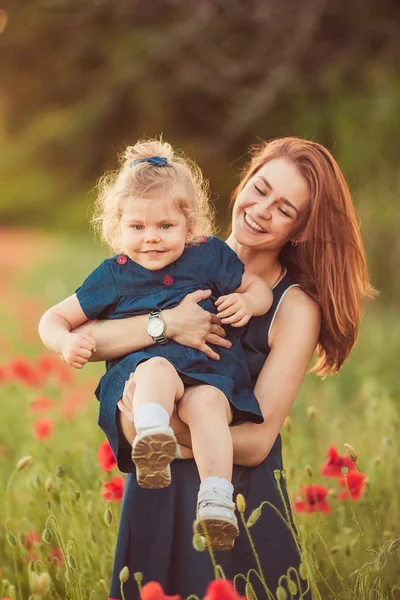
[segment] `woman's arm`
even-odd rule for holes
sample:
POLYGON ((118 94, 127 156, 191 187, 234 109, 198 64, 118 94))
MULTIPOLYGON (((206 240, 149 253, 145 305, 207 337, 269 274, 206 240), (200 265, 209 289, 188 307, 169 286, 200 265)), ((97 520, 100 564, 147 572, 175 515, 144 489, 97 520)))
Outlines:
MULTIPOLYGON (((199 349, 212 359, 219 360, 219 355, 207 344, 210 343, 228 348, 232 345, 224 338, 225 332, 215 320, 214 316, 198 306, 198 302, 210 296, 211 290, 198 290, 187 295, 178 306, 172 309, 163 310, 161 315, 166 324, 165 336, 180 344, 199 349)), ((88 321, 73 332, 91 333, 95 340, 96 348, 89 360, 94 361, 110 360, 149 346, 155 343, 146 330, 148 315, 141 315, 129 318, 101 321, 88 321)))
POLYGON ((261 463, 268 455, 297 395, 316 347, 320 328, 320 311, 316 303, 299 288, 292 288, 284 298, 274 321, 269 340, 271 351, 258 378, 254 391, 260 405, 264 418, 264 423, 260 425, 248 422, 231 428, 234 450, 234 463, 246 466, 255 466, 261 463))

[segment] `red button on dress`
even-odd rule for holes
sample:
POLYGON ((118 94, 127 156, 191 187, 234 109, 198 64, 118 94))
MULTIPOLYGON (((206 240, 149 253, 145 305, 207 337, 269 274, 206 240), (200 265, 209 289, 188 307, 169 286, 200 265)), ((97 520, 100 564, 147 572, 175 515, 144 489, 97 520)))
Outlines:
POLYGON ((117 263, 122 265, 127 263, 127 257, 122 255, 118 257, 117 262, 117 263))
POLYGON ((174 279, 169 275, 165 275, 164 280, 163 278, 163 283, 166 285, 171 285, 174 281, 174 279))
POLYGON ((199 240, 200 243, 205 243, 207 240, 207 236, 202 236, 199 240))

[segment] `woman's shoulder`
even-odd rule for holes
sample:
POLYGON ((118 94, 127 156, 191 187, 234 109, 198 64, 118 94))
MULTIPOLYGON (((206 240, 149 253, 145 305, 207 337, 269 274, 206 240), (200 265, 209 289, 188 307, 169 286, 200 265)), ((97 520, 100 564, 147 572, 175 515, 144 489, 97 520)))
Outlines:
POLYGON ((270 332, 269 346, 278 338, 283 337, 292 339, 298 336, 302 337, 305 335, 311 339, 318 339, 321 322, 321 311, 318 303, 312 298, 299 286, 293 285, 285 294, 276 313, 276 317, 270 332))

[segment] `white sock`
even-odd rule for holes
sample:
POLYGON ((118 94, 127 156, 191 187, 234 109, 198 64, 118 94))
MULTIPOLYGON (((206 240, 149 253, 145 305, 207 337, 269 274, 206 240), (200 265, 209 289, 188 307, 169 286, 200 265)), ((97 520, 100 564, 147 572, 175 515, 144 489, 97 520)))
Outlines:
POLYGON ((214 476, 205 478, 201 483, 199 490, 199 496, 205 492, 209 492, 213 493, 217 495, 221 495, 228 499, 228 500, 232 501, 234 488, 231 482, 223 478, 214 476))
POLYGON ((134 423, 136 431, 139 433, 146 429, 159 426, 169 425, 170 419, 169 415, 165 408, 159 404, 150 402, 140 405, 134 412, 134 423))

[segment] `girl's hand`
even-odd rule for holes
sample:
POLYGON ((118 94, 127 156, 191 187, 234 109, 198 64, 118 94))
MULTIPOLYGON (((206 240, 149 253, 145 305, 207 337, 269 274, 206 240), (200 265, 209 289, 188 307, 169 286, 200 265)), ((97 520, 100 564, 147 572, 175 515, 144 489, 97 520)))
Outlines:
POLYGON ((227 348, 231 348, 231 343, 224 339, 226 334, 217 316, 212 314, 198 306, 198 302, 209 297, 212 290, 198 290, 189 294, 182 300, 178 306, 172 309, 162 310, 162 316, 166 323, 166 336, 180 344, 200 350, 213 360, 219 360, 219 356, 208 344, 210 343, 227 348))
POLYGON ((81 369, 87 363, 93 352, 95 352, 95 340, 90 334, 76 333, 69 333, 65 336, 65 340, 61 349, 61 357, 67 364, 77 369, 81 369))
POLYGON ((222 324, 229 324, 235 327, 240 327, 246 325, 252 316, 253 312, 250 300, 245 293, 231 293, 231 294, 219 297, 215 303, 218 311, 218 316, 222 324))

